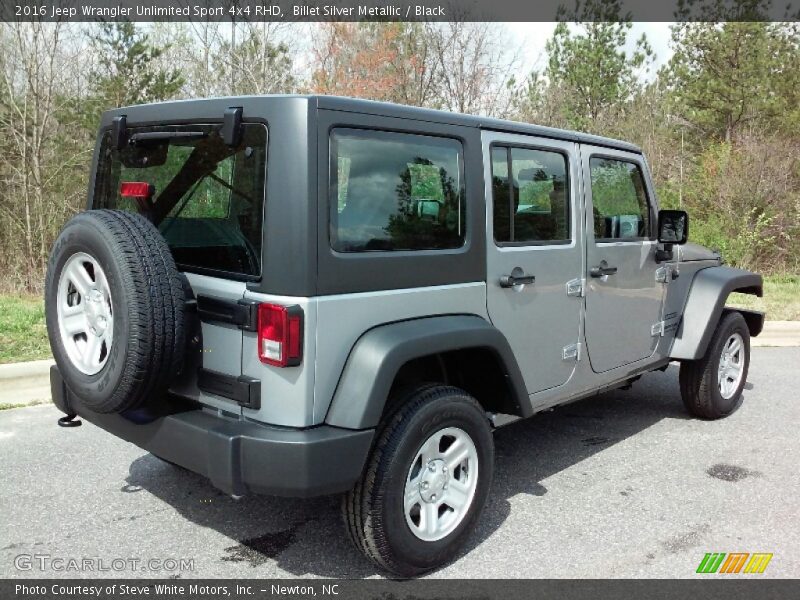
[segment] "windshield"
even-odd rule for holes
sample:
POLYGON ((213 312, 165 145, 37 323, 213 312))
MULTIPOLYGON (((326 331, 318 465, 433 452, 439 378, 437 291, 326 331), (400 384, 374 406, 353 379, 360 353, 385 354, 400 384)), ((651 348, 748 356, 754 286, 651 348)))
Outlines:
POLYGON ((130 143, 119 151, 112 146, 110 133, 106 134, 102 142, 95 186, 93 207, 143 212, 142 206, 133 199, 120 195, 120 185, 127 182, 147 182, 154 191, 151 202, 146 211, 167 241, 179 266, 184 270, 205 271, 220 271, 251 277, 260 275, 261 242, 266 168, 267 128, 259 124, 245 124, 240 144, 233 148, 226 145, 220 135, 221 125, 197 125, 132 128, 128 131, 130 143))

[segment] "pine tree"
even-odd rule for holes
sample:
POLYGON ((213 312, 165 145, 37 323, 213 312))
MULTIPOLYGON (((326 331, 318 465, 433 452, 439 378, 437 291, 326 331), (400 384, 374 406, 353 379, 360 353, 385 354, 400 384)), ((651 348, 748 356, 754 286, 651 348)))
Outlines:
POLYGON ((618 111, 632 96, 638 88, 638 69, 645 67, 652 55, 652 51, 644 35, 637 41, 634 52, 629 56, 625 48, 632 25, 630 21, 620 17, 620 1, 587 0, 583 5, 579 5, 569 17, 575 23, 577 31, 571 30, 566 21, 561 20, 546 47, 550 59, 544 74, 552 87, 561 91, 560 98, 560 111, 570 127, 585 130, 592 130, 600 117, 609 112, 618 111))
POLYGON ((178 70, 161 68, 158 60, 167 48, 152 45, 147 33, 131 22, 101 23, 98 32, 90 37, 90 44, 97 61, 92 73, 93 86, 86 107, 87 126, 94 128, 101 112, 106 109, 169 99, 175 96, 184 85, 184 78, 178 70))
POLYGON ((675 52, 663 75, 669 82, 683 118, 705 134, 719 140, 735 142, 736 135, 746 124, 757 123, 775 130, 797 129, 800 76, 797 67, 800 62, 800 46, 797 25, 792 23, 738 22, 715 23, 703 22, 686 22, 673 25, 673 41, 675 52))

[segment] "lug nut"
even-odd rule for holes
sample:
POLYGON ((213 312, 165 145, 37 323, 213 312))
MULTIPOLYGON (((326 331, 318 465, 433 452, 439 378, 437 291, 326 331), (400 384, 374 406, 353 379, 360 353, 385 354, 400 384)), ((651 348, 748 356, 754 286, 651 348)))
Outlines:
POLYGON ((434 472, 435 470, 435 465, 433 463, 429 463, 428 467, 429 471, 434 472))
POLYGON ((431 500, 434 501, 436 500, 436 494, 434 494, 431 496, 431 500))
POLYGON ((421 486, 423 490, 427 490, 429 487, 429 485, 427 481, 423 481, 421 485, 421 486))
POLYGON ((446 465, 442 467, 442 471, 443 473, 447 473, 448 471, 448 469, 446 465))

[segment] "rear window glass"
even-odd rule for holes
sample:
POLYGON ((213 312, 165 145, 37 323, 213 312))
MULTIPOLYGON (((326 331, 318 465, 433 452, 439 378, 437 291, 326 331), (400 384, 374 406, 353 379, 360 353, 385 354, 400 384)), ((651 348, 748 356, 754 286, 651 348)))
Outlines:
POLYGON ((462 146, 458 140, 419 135, 365 130, 335 129, 331 136, 331 231, 331 245, 334 250, 344 252, 450 249, 463 246, 465 239, 465 196, 463 174, 462 146))
POLYGON ((179 266, 185 270, 220 271, 248 276, 260 275, 262 225, 267 144, 267 128, 259 124, 244 124, 241 143, 235 148, 227 147, 220 136, 220 125, 201 125, 137 128, 129 130, 130 143, 121 150, 112 147, 110 133, 105 136, 101 147, 93 207, 118 209, 149 214, 168 243, 179 266), (154 191, 150 206, 120 195, 120 185, 126 182, 148 182, 154 191), (139 134, 170 134, 174 136, 143 139, 139 134))

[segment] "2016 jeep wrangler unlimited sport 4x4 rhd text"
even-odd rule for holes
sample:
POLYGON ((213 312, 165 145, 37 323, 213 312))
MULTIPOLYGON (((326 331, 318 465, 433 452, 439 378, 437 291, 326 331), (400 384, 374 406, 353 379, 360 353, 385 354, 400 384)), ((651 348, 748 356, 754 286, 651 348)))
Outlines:
POLYGON ((738 408, 748 372, 750 336, 760 333, 764 314, 724 307, 731 291, 762 295, 761 276, 725 266, 717 254, 687 242, 687 214, 658 209, 645 157, 637 147, 621 141, 524 124, 372 102, 331 97, 275 96, 213 99, 129 107, 104 113, 94 158, 87 210, 67 223, 52 249, 46 284, 47 325, 56 366, 51 371, 53 397, 68 426, 77 415, 167 461, 206 476, 218 488, 230 494, 260 493, 302 497, 343 492, 343 517, 353 543, 379 566, 404 577, 421 573, 450 561, 474 527, 489 493, 493 472, 493 427, 629 383, 644 373, 680 361, 680 393, 689 412, 705 420, 727 416, 738 408))

